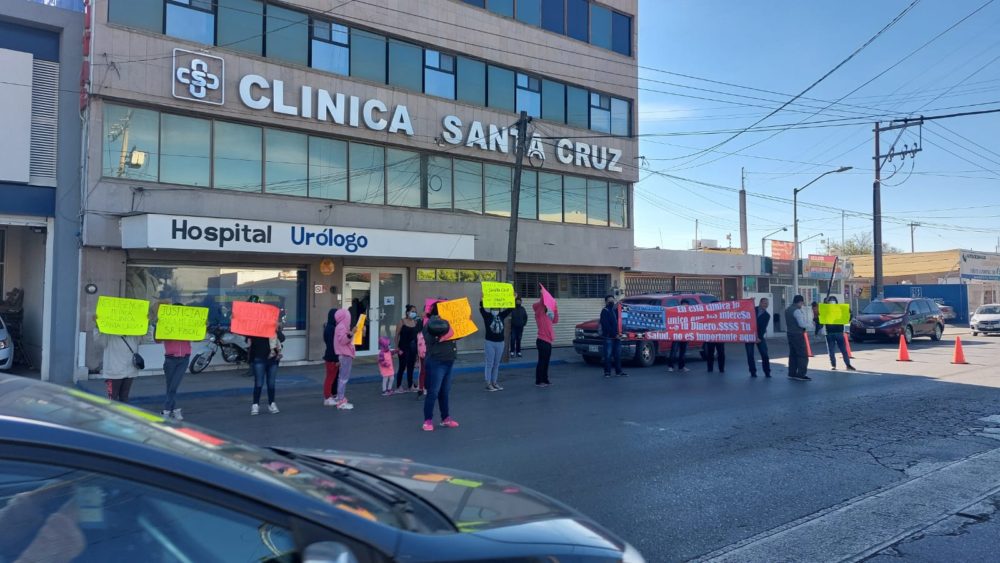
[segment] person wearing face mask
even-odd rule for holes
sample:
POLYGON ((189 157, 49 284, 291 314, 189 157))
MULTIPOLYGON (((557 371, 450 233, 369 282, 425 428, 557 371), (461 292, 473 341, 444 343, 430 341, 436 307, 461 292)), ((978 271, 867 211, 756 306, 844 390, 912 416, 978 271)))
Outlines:
POLYGON ((485 352, 485 364, 484 371, 486 386, 486 390, 490 392, 504 390, 498 383, 499 367, 503 355, 504 341, 504 320, 511 313, 511 309, 485 309, 481 300, 478 306, 484 322, 485 352))
POLYGON ((510 357, 522 357, 522 342, 523 332, 528 320, 528 316, 526 311, 522 304, 521 298, 517 297, 515 301, 515 307, 512 311, 511 316, 511 334, 510 357))
POLYGON ((536 387, 547 387, 551 384, 549 380, 548 372, 554 338, 554 332, 553 325, 559 322, 558 309, 551 311, 546 307, 541 297, 533 304, 533 308, 537 329, 536 345, 538 352, 538 358, 536 368, 536 387))
POLYGON ((422 321, 418 319, 417 310, 414 305, 407 305, 405 315, 398 325, 396 333, 396 348, 400 357, 398 368, 395 375, 395 392, 407 392, 416 391, 413 378, 414 370, 418 355, 417 337, 422 329, 422 321), (407 376, 407 385, 401 389, 404 370, 407 376))
POLYGON ((621 367, 621 346, 618 311, 615 301, 614 296, 609 294, 605 298, 605 306, 600 315, 599 330, 603 340, 604 378, 610 378, 612 364, 614 365, 616 377, 626 376, 621 367))

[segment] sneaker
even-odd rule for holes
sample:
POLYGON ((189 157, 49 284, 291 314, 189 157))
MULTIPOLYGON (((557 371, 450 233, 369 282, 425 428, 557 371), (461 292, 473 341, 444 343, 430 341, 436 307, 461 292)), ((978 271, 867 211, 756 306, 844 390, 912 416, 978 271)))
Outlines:
POLYGON ((606 372, 605 374, 604 372, 604 377, 605 379, 609 379, 611 378, 611 374, 606 372))
POLYGON ((666 371, 669 373, 671 373, 675 371, 673 367, 667 367, 666 371))
POLYGON ((850 364, 846 366, 846 369, 849 371, 857 371, 857 369, 852 366, 850 364))
POLYGON ((518 358, 522 358, 522 354, 521 353, 517 353, 516 356, 518 358))
POLYGON ((269 404, 268 409, 268 410, 270 414, 277 414, 280 412, 275 402, 274 404, 273 402, 269 404))
POLYGON ((837 366, 834 364, 831 365, 831 370, 835 371, 837 370, 837 366))
POLYGON ((770 373, 766 373, 765 376, 765 378, 771 378, 771 374, 770 373))
POLYGON ((617 377, 628 377, 628 374, 625 372, 621 372, 617 374, 617 377))
POLYGON ((515 356, 515 352, 510 352, 509 355, 510 358, 514 358, 515 356))
POLYGON ((686 367, 680 368, 680 371, 683 372, 688 372, 692 371, 688 368, 686 367))
POLYGON ((418 387, 415 385, 411 385, 408 392, 413 392, 415 393, 419 391, 418 387))
POLYGON ((259 405, 257 404, 252 404, 250 413, 253 417, 253 415, 258 415, 259 413, 259 405))
POLYGON ((425 391, 423 390, 418 390, 417 392, 417 396, 418 398, 423 396, 425 395, 425 391))
POLYGON ((441 427, 454 428, 459 427, 459 423, 450 417, 443 420, 440 424, 441 427))
POLYGON ((550 386, 550 383, 537 383, 536 386, 542 388, 546 388, 550 386))
POLYGON ((172 418, 176 420, 180 421, 184 420, 182 413, 182 410, 178 408, 179 409, 174 409, 171 413, 172 418))
POLYGON ((386 397, 390 396, 390 391, 388 390, 384 390, 380 393, 382 397, 386 397))
POLYGON ((495 390, 500 391, 504 390, 504 388, 498 383, 494 383, 493 386, 495 390))
POLYGON ((164 418, 171 418, 171 415, 172 411, 168 410, 165 410, 161 411, 161 416, 164 418))
POLYGON ((422 426, 422 430, 425 431, 429 432, 434 430, 434 428, 432 420, 425 420, 422 426))
POLYGON ((755 373, 751 373, 750 376, 752 378, 757 378, 757 374, 755 373))
POLYGON ((336 406, 336 401, 334 397, 329 397, 325 399, 324 398, 323 405, 326 406, 336 406))
POLYGON ((337 403, 337 409, 342 410, 352 410, 354 407, 354 405, 346 400, 346 398, 337 403))
POLYGON ((485 387, 486 390, 490 392, 494 392, 498 390, 492 383, 487 383, 485 387))

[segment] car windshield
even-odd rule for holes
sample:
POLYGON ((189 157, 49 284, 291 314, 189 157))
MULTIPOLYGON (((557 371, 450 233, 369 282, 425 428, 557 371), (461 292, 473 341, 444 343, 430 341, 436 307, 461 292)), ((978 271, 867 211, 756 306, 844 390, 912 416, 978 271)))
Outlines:
POLYGON ((640 305, 661 305, 661 300, 653 298, 627 298, 621 301, 623 304, 640 305))
POLYGON ((60 425, 113 438, 142 444, 220 467, 248 474, 257 479, 279 485, 364 518, 397 528, 424 532, 441 530, 440 525, 424 526, 424 520, 416 521, 399 510, 400 499, 391 491, 382 490, 364 477, 350 474, 357 472, 348 468, 337 472, 326 471, 283 452, 253 446, 236 439, 186 424, 178 425, 155 414, 79 390, 34 384, 17 388, 15 379, 0 379, 0 414, 60 425))
POLYGON ((906 302, 882 301, 876 301, 871 303, 862 310, 862 314, 890 315, 893 314, 903 314, 906 310, 906 302))
POLYGON ((711 295, 702 295, 700 299, 703 304, 713 303, 718 302, 717 298, 711 295))
POLYGON ((1000 306, 984 306, 977 309, 976 314, 979 315, 1000 315, 1000 306))

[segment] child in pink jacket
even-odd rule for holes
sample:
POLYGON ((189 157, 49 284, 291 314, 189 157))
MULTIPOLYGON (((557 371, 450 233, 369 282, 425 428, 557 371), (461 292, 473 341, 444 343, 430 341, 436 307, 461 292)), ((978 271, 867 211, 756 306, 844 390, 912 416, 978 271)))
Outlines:
POLYGON ((353 409, 353 404, 347 401, 345 394, 346 386, 350 378, 353 361, 355 354, 354 336, 356 327, 351 327, 351 318, 349 310, 341 308, 336 311, 335 318, 337 323, 334 336, 334 349, 340 360, 340 370, 335 400, 337 409, 348 410, 353 409))
POLYGON ((393 377, 395 373, 395 368, 393 358, 393 353, 390 347, 390 342, 389 337, 379 337, 379 345, 378 362, 381 378, 382 376, 382 396, 391 396, 393 393, 392 389, 393 377))

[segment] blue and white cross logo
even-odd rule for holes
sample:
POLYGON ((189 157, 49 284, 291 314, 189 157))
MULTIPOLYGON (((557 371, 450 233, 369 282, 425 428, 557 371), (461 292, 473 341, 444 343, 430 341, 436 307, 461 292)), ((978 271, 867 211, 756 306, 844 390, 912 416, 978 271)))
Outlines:
POLYGON ((175 48, 173 62, 172 95, 177 98, 219 105, 224 104, 224 62, 222 58, 175 48))

